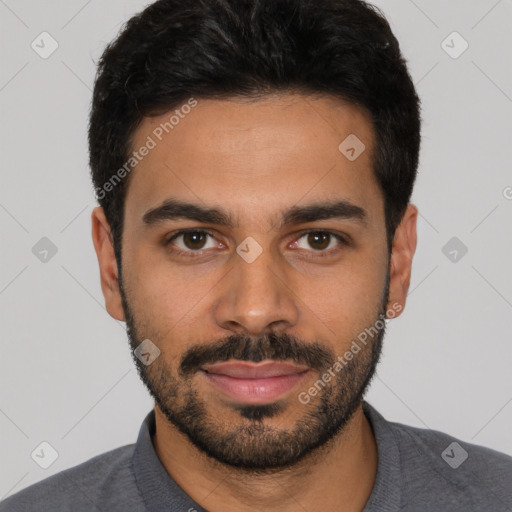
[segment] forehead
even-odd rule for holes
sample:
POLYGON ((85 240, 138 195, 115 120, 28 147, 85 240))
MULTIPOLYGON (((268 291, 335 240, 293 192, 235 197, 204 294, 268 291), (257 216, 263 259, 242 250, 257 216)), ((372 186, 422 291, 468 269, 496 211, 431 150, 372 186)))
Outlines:
POLYGON ((132 171, 126 199, 126 212, 141 218, 144 212, 171 197, 220 206, 233 212, 237 218, 248 212, 257 212, 260 217, 296 204, 341 199, 368 206, 382 198, 372 170, 374 135, 370 113, 361 108, 327 96, 315 98, 289 94, 270 96, 260 100, 209 100, 197 98, 194 108, 179 108, 157 117, 145 118, 133 135, 132 150, 136 151, 144 146, 152 147, 132 171), (345 140, 362 145, 356 146, 357 159, 347 159, 345 140))

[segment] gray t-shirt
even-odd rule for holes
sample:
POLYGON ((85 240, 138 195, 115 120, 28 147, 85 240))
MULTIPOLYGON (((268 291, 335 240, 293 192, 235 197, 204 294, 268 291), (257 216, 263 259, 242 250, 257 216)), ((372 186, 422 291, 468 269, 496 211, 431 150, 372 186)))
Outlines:
MULTIPOLYGON (((415 428, 387 421, 368 402, 363 402, 363 408, 375 434, 378 451, 378 466, 375 485, 363 512, 403 511, 412 512, 465 512, 480 511, 491 512, 512 511, 512 457, 483 447, 465 443, 440 432, 415 428)), ((155 429, 154 411, 150 411, 142 424, 136 444, 121 447, 95 457, 79 465, 56 474, 7 498, 0 503, 0 512, 174 512, 206 512, 203 508, 193 501, 169 476, 154 450, 152 439, 155 429)))

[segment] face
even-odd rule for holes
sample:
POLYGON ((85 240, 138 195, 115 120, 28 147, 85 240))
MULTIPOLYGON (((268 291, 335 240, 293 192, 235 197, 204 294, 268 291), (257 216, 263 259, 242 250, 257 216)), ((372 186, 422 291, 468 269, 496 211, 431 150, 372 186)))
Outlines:
POLYGON ((139 373, 159 408, 172 425, 186 435, 196 447, 222 463, 252 470, 290 466, 330 440, 344 427, 359 404, 377 363, 385 326, 383 319, 392 306, 395 317, 402 308, 404 281, 408 287, 407 257, 391 265, 387 253, 383 197, 372 171, 373 130, 370 115, 360 108, 326 97, 313 99, 291 94, 250 101, 200 100, 166 132, 161 129, 172 113, 144 120, 135 133, 132 147, 153 146, 132 172, 126 198, 122 251, 122 272, 107 285, 107 256, 100 257, 107 308, 114 317, 126 321, 132 349, 148 338, 161 353, 149 366, 134 356, 139 373), (339 145, 352 133, 366 146, 355 160, 353 152, 340 152, 339 145))

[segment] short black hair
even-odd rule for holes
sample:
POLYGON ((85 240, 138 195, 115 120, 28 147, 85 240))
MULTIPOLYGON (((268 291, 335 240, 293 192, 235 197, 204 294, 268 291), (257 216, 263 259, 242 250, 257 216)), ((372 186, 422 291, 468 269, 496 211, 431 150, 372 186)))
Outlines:
POLYGON ((373 170, 384 196, 388 248, 390 252, 395 231, 409 202, 417 172, 420 144, 420 103, 396 38, 382 12, 376 7, 361 0, 157 0, 125 23, 116 39, 108 44, 99 61, 93 94, 88 133, 91 175, 97 198, 109 222, 117 263, 121 267, 121 248, 125 198, 130 176, 112 181, 130 158, 133 134, 145 116, 161 115, 194 98, 201 99, 259 98, 272 93, 289 92, 307 95, 326 94, 365 108, 371 115, 376 140, 372 158, 373 170))

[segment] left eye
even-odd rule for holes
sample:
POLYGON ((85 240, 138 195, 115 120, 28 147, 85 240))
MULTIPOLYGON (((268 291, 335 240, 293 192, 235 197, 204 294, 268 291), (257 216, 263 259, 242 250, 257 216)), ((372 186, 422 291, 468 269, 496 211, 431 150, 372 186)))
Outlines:
POLYGON ((344 242, 342 237, 333 233, 325 231, 312 231, 302 235, 299 239, 297 239, 296 245, 303 249, 307 249, 312 248, 316 251, 325 251, 331 249, 340 243, 344 242), (305 239, 305 243, 300 241, 305 239))

